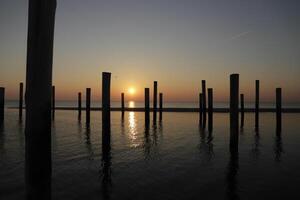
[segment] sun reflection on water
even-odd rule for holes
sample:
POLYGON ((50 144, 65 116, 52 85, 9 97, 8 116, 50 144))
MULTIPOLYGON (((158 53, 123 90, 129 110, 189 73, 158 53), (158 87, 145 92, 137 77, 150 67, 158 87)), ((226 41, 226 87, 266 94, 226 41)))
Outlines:
POLYGON ((130 147, 134 147, 135 148, 139 146, 140 145, 138 141, 137 122, 136 124, 136 122, 135 113, 133 112, 129 112, 128 122, 129 132, 128 130, 129 136, 129 138, 131 141, 130 147))

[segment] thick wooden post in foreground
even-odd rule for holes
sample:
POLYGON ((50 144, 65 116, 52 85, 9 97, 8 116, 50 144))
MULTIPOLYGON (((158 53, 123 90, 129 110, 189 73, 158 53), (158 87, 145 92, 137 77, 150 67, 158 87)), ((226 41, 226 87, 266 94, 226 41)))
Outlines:
POLYGON ((19 85, 19 120, 22 120, 23 112, 23 85, 22 81, 19 85))
POLYGON ((282 128, 282 92, 281 88, 276 88, 276 124, 277 132, 280 133, 282 128))
POLYGON ((86 88, 86 125, 89 126, 90 124, 90 112, 91 96, 91 88, 86 88))
POLYGON ((212 132, 213 126, 213 90, 212 88, 208 88, 208 128, 209 132, 212 132))
POLYGON ((55 86, 52 86, 52 119, 56 118, 55 117, 55 86))
POLYGON ((205 129, 206 125, 206 111, 207 113, 206 106, 206 81, 204 80, 202 80, 202 98, 203 96, 202 100, 203 104, 202 103, 203 117, 202 128, 205 129))
POLYGON ((107 72, 103 72, 102 75, 102 128, 103 132, 101 133, 110 132, 110 97, 111 73, 107 72))
POLYGON ((0 122, 1 124, 4 120, 4 109, 5 93, 5 89, 4 87, 0 87, 0 122))
POLYGON ((31 200, 40 199, 51 199, 51 114, 51 97, 52 75, 53 43, 56 4, 56 0, 29 0, 28 25, 27 50, 26 83, 26 94, 25 98, 26 106, 25 144, 25 168, 26 198, 31 200))
POLYGON ((82 96, 80 91, 78 94, 78 120, 80 121, 81 120, 81 116, 82 104, 82 96))
POLYGON ((259 80, 256 80, 255 83, 255 130, 258 130, 259 128, 259 98, 260 100, 259 89, 260 86, 259 82, 260 84, 259 80))
POLYGON ((240 127, 243 128, 244 126, 244 94, 240 94, 240 102, 241 100, 240 105, 241 119, 241 123, 240 127))
POLYGON ((163 120, 162 119, 162 115, 163 105, 163 94, 161 93, 159 93, 159 121, 163 120))
POLYGON ((230 151, 232 152, 238 150, 239 131, 239 127, 238 123, 239 119, 239 74, 234 74, 230 75, 230 151))
POLYGON ((150 90, 149 88, 145 88, 145 121, 146 127, 149 123, 150 117, 150 90))
POLYGON ((200 127, 202 127, 203 117, 203 97, 202 93, 199 93, 199 123, 200 127))

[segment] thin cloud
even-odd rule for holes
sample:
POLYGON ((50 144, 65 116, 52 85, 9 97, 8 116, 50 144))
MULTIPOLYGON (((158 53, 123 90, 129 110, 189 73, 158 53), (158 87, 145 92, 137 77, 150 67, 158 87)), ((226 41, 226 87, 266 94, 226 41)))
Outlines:
POLYGON ((230 40, 235 40, 239 38, 243 37, 249 34, 250 33, 252 32, 250 31, 245 31, 247 32, 243 32, 236 35, 230 38, 230 40))

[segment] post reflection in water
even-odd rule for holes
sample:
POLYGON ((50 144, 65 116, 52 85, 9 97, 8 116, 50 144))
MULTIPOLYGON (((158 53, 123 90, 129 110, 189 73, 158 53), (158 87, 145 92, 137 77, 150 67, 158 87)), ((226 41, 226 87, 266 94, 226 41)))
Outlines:
POLYGON ((238 193, 238 183, 237 178, 239 167, 239 163, 238 152, 237 148, 235 148, 230 150, 230 158, 227 169, 226 181, 227 199, 232 200, 236 200, 240 199, 238 193))
POLYGON ((92 148, 90 136, 91 135, 90 132, 91 134, 90 126, 86 126, 85 133, 85 143, 87 150, 88 156, 89 154, 90 159, 93 159, 93 155, 94 155, 92 148))
POLYGON ((102 157, 101 161, 102 161, 101 165, 102 169, 102 191, 103 199, 110 199, 110 195, 111 191, 110 191, 112 186, 111 173, 111 164, 112 166, 111 158, 112 160, 111 151, 111 139, 110 124, 109 127, 105 128, 102 129, 102 157))
POLYGON ((213 136, 211 131, 208 132, 208 136, 206 138, 206 132, 199 124, 199 128, 200 140, 199 147, 200 153, 204 152, 207 156, 207 159, 210 160, 212 159, 214 155, 213 144, 213 136))
POLYGON ((251 150, 254 159, 258 159, 258 158, 260 154, 260 135, 258 130, 256 131, 255 132, 254 138, 254 142, 253 146, 252 151, 251 150))
POLYGON ((281 132, 279 129, 276 129, 275 145, 274 145, 275 161, 277 162, 281 162, 281 158, 283 152, 284 153, 282 141, 282 137, 281 132))

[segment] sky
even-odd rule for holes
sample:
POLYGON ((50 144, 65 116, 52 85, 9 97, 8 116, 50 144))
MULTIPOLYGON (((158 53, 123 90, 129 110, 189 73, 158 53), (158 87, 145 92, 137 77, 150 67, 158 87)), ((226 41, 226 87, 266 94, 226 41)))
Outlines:
MULTIPOLYGON (((56 96, 58 100, 76 100, 78 91, 84 92, 87 87, 92 87, 92 99, 96 100, 101 99, 101 72, 106 71, 112 72, 112 100, 120 100, 120 92, 124 92, 127 100, 143 100, 145 86, 150 88, 151 94, 154 79, 158 81, 159 92, 163 92, 165 101, 197 101, 201 86, 201 80, 206 79, 208 87, 214 88, 214 101, 227 101, 229 93, 229 74, 234 73, 240 73, 240 92, 245 94, 246 101, 250 102, 254 100, 255 79, 261 80, 261 101, 273 101, 275 97, 275 87, 283 87, 283 102, 300 102, 300 0, 157 0, 57 0, 57 6, 54 44, 53 83, 56 87, 56 96), (128 89, 134 87, 136 94, 128 94, 128 89)), ((0 0, 0 86, 6 87, 6 99, 17 99, 19 82, 25 82, 28 0, 0 0)))

